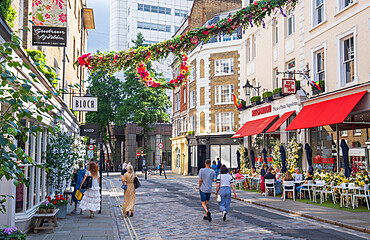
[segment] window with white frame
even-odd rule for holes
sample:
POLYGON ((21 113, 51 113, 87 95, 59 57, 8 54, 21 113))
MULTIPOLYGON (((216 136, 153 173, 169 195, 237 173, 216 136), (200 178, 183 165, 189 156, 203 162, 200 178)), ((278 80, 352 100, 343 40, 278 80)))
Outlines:
POLYGON ((193 131, 195 132, 196 120, 196 116, 194 115, 190 117, 190 129, 188 130, 193 131))
POLYGON ((312 5, 314 6, 313 13, 313 26, 315 26, 319 24, 325 20, 325 0, 313 0, 314 4, 312 5))
POLYGON ((189 102, 190 100, 189 104, 190 102, 190 108, 195 107, 195 90, 194 90, 190 92, 190 97, 189 102))
POLYGON ((278 22, 276 18, 274 19, 273 20, 273 43, 274 45, 278 43, 278 22))
POLYGON ((339 0, 339 10, 341 10, 348 7, 358 1, 352 0, 339 0))
POLYGON ((253 36, 252 39, 252 58, 255 59, 256 55, 256 36, 253 36))
POLYGON ((190 72, 191 70, 190 81, 191 82, 195 80, 195 68, 193 67, 192 66, 190 72))
POLYGON ((345 84, 353 82, 355 77, 355 70, 354 72, 355 62, 354 42, 354 38, 355 37, 351 36, 342 40, 342 77, 344 81, 345 84))
POLYGON ((295 31, 295 16, 292 9, 289 9, 287 15, 287 34, 288 36, 292 35, 295 31))
POLYGON ((232 127, 234 119, 234 114, 231 112, 225 112, 221 113, 216 113, 216 132, 232 132, 232 127))
POLYGON ((274 80, 274 84, 273 82, 274 89, 278 88, 279 84, 278 72, 278 68, 276 68, 273 70, 274 80))
POLYGON ((216 76, 221 75, 231 74, 234 73, 234 63, 233 58, 228 58, 230 59, 224 59, 216 60, 215 63, 215 74, 216 76))
POLYGON ((177 122, 177 136, 180 136, 181 134, 181 122, 179 119, 177 122))
POLYGON ((238 39, 238 35, 235 31, 232 35, 222 35, 219 37, 217 37, 217 42, 223 42, 227 41, 238 40, 239 38, 238 39))
POLYGON ((228 84, 230 85, 220 85, 216 86, 216 92, 215 97, 216 95, 216 103, 231 103, 233 102, 233 98, 232 96, 234 92, 234 85, 232 84, 228 84))
POLYGON ((322 49, 315 53, 315 81, 318 81, 325 80, 325 59, 324 50, 322 49))
MULTIPOLYGON (((287 63, 287 71, 290 72, 294 72, 295 68, 295 60, 293 60, 287 63)), ((294 74, 288 74, 288 78, 290 79, 294 79, 295 75, 294 77, 294 74)))
POLYGON ((355 129, 354 132, 355 137, 356 136, 360 136, 361 134, 361 129, 355 129))
POLYGON ((348 136, 348 131, 347 130, 343 130, 340 132, 342 137, 344 137, 348 136))
POLYGON ((183 103, 184 105, 187 101, 186 100, 187 97, 186 92, 186 88, 184 88, 183 91, 183 103))
POLYGON ((246 56, 247 54, 247 62, 250 62, 251 60, 251 46, 250 39, 247 39, 246 44, 246 48, 247 52, 246 56))

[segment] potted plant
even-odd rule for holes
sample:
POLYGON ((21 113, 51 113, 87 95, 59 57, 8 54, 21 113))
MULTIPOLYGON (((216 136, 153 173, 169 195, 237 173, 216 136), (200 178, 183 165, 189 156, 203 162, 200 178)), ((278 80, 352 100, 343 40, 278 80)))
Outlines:
POLYGON ((321 89, 320 91, 318 88, 317 88, 313 86, 311 86, 313 93, 313 95, 315 95, 325 92, 325 82, 324 80, 320 80, 318 83, 321 89))
POLYGON ((300 80, 296 80, 296 89, 297 91, 300 90, 300 80))
POLYGON ((56 215, 57 218, 65 218, 67 214, 67 202, 68 196, 66 200, 63 195, 56 195, 55 198, 51 199, 52 198, 48 197, 48 201, 50 198, 50 202, 56 206, 59 210, 59 211, 56 215))
POLYGON ((253 106, 255 106, 260 104, 261 98, 260 96, 255 96, 250 99, 252 107, 253 106))
POLYGON ((194 135, 195 132, 193 131, 189 131, 188 130, 187 135, 194 135))
POLYGON ((273 90, 273 99, 277 99, 283 97, 282 90, 282 88, 277 88, 273 90))
POLYGON ((15 227, 12 227, 8 228, 0 229, 0 239, 17 240, 26 240, 27 236, 26 234, 19 230, 15 227))
POLYGON ((39 213, 53 213, 55 208, 55 206, 52 202, 51 204, 48 200, 46 200, 40 204, 39 207, 39 213))
POLYGON ((267 91, 262 94, 263 102, 271 102, 272 100, 272 93, 271 91, 267 91))

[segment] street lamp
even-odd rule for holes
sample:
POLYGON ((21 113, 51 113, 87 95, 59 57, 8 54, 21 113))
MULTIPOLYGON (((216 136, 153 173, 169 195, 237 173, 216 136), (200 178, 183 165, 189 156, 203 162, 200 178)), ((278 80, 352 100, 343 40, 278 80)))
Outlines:
POLYGON ((259 96, 259 88, 262 86, 255 86, 251 85, 248 79, 247 78, 245 85, 243 87, 246 97, 248 97, 250 102, 250 99, 252 89, 255 90, 257 90, 257 96, 259 96))

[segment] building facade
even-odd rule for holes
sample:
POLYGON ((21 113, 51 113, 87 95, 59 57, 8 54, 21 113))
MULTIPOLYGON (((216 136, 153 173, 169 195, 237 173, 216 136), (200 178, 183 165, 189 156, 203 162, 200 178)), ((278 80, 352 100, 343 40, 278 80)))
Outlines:
MULTIPOLYGON (((68 19, 68 37, 64 70, 63 67, 63 49, 55 47, 33 47, 31 44, 31 33, 28 31, 20 31, 19 36, 22 40, 22 47, 17 53, 17 57, 23 62, 31 66, 30 69, 21 68, 19 74, 28 75, 31 73, 36 74, 38 82, 33 85, 32 91, 36 92, 53 91, 56 89, 62 88, 63 84, 61 80, 55 85, 51 84, 39 70, 35 66, 25 50, 28 49, 40 50, 46 55, 46 65, 55 68, 58 78, 62 79, 63 71, 65 71, 65 86, 69 92, 79 94, 79 90, 69 88, 68 85, 73 85, 82 82, 81 94, 85 93, 85 87, 84 83, 86 72, 83 70, 72 65, 77 57, 86 52, 87 34, 87 29, 93 28, 94 24, 92 9, 87 9, 86 1, 80 1, 68 1, 67 11, 68 19)), ((48 196, 54 194, 47 184, 47 174, 45 168, 39 168, 31 164, 25 164, 20 167, 24 169, 25 177, 29 179, 30 187, 20 183, 17 187, 11 182, 1 178, 0 187, 1 194, 10 195, 15 196, 6 202, 6 213, 0 215, 0 226, 14 226, 23 231, 28 231, 33 228, 35 221, 33 215, 37 212, 39 204, 48 196)), ((25 153, 32 158, 34 162, 41 165, 45 164, 45 160, 44 155, 51 133, 48 132, 48 126, 53 127, 56 123, 51 121, 49 118, 44 117, 41 123, 37 118, 25 119, 24 124, 41 127, 45 130, 35 136, 29 136, 28 140, 24 144, 25 153)), ((66 94, 62 97, 53 95, 50 102, 56 106, 56 110, 51 113, 63 118, 60 124, 62 130, 72 135, 79 135, 79 130, 80 122, 84 122, 84 115, 82 114, 77 116, 70 110, 72 94, 66 94)), ((14 0, 11 5, 17 13, 13 29, 10 28, 0 16, 0 42, 10 41, 10 37, 13 31, 27 27, 31 29, 29 21, 32 5, 32 1, 26 0, 14 0)), ((8 106, 2 105, 1 109, 2 111, 8 106)))

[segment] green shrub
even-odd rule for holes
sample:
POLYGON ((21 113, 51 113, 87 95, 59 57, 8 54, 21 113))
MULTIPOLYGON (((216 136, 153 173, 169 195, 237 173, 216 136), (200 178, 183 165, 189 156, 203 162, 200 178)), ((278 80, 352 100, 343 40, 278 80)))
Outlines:
POLYGON ((14 21, 16 17, 16 12, 11 6, 11 0, 1 0, 0 3, 0 14, 5 20, 9 25, 9 26, 13 28, 14 26, 14 21))
MULTIPOLYGON (((324 90, 325 85, 325 81, 324 80, 320 80, 319 83, 320 88, 323 90, 324 90)), ((312 90, 318 89, 317 88, 311 85, 312 90)))
POLYGON ((33 50, 27 49, 26 51, 30 57, 35 63, 35 66, 36 64, 38 70, 43 73, 43 74, 48 80, 48 81, 56 87, 57 85, 58 79, 54 69, 51 68, 46 65, 46 60, 45 55, 42 51, 38 50, 33 50))
POLYGON ((261 97, 259 96, 255 96, 251 98, 251 102, 254 103, 252 102, 257 102, 261 101, 261 97))
POLYGON ((272 97, 272 92, 271 91, 267 91, 263 93, 262 96, 264 98, 272 97))
POLYGON ((187 135, 192 135, 196 132, 192 131, 189 131, 188 130, 187 135))
POLYGON ((273 94, 280 93, 282 92, 282 88, 277 88, 273 90, 273 94))
POLYGON ((296 88, 299 89, 300 89, 300 80, 297 80, 296 83, 296 88))

